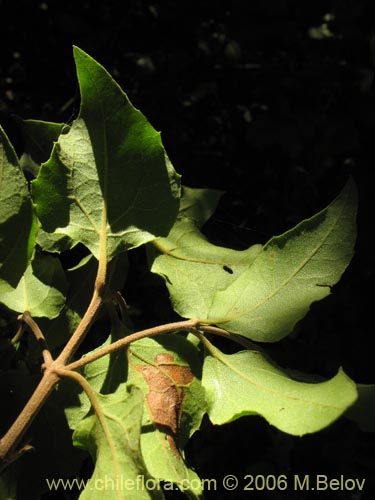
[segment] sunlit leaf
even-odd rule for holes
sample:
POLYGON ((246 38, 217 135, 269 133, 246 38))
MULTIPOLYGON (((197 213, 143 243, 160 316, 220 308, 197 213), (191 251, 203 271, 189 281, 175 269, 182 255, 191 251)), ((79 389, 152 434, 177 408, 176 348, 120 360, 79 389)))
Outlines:
POLYGON ((247 270, 236 280, 223 290, 218 290, 213 299, 208 318, 211 322, 219 324, 229 331, 241 334, 257 341, 274 342, 286 336, 300 319, 307 313, 312 302, 322 299, 330 294, 331 287, 337 283, 352 258, 356 234, 356 187, 351 179, 336 199, 326 208, 311 218, 304 221, 282 235, 274 237, 263 247, 247 270))
MULTIPOLYGON (((272 342, 280 339, 289 333, 297 322, 307 313, 312 302, 322 299, 330 293, 330 289, 340 278, 352 258, 356 232, 355 228, 356 208, 356 188, 351 179, 337 198, 325 209, 280 236, 274 237, 263 247, 255 245, 244 251, 237 251, 210 244, 200 231, 196 220, 180 215, 167 238, 160 238, 153 242, 160 254, 154 253, 152 271, 164 277, 174 309, 183 317, 198 318, 205 322, 217 324, 232 332, 241 334, 254 340, 272 342)), ((196 200, 192 199, 190 203, 200 212, 196 200)))
POLYGON ((120 252, 138 246, 159 236, 167 234, 176 216, 179 202, 179 177, 174 170, 163 148, 160 137, 142 114, 132 106, 126 95, 103 67, 76 47, 74 53, 81 95, 80 113, 68 132, 60 136, 53 149, 51 157, 41 168, 32 190, 38 216, 47 232, 57 231, 68 236, 75 242, 80 242, 87 246, 94 255, 98 258, 101 238, 107 239, 108 261, 120 252))
POLYGON ((318 431, 329 425, 339 417, 356 401, 357 395, 356 386, 341 369, 335 377, 327 381, 316 383, 307 383, 293 380, 287 374, 264 357, 260 352, 252 351, 244 351, 230 355, 226 355, 216 349, 212 355, 207 356, 204 363, 202 383, 206 391, 209 409, 208 413, 211 420, 214 424, 221 424, 229 422, 245 415, 258 414, 264 417, 268 422, 284 432, 295 435, 301 435, 318 431))
POLYGON ((211 215, 218 199, 219 193, 208 190, 188 190, 184 189, 181 201, 180 215, 170 232, 167 238, 160 238, 153 242, 157 250, 149 254, 154 257, 151 270, 164 278, 169 292, 174 309, 183 317, 206 319, 212 306, 216 292, 226 288, 238 278, 249 266, 261 249, 261 245, 254 245, 243 251, 239 251, 217 246, 209 242, 199 229, 201 224, 211 215))

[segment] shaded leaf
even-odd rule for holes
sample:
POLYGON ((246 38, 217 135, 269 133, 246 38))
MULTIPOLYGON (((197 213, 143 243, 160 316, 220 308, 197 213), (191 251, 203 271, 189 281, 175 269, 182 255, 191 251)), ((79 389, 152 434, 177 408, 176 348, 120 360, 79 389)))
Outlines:
MULTIPOLYGON (((102 394, 110 394, 116 391, 120 384, 127 382, 127 362, 125 350, 119 350, 109 355, 104 356, 93 362, 85 366, 83 370, 85 377, 95 391, 102 394)), ((66 413, 69 425, 74 430, 85 415, 86 415, 90 407, 90 403, 85 393, 81 389, 77 387, 79 390, 77 400, 66 408, 66 413)), ((119 323, 112 326, 111 333, 105 342, 97 348, 91 351, 89 354, 99 351, 105 346, 110 344, 119 339, 126 336, 130 333, 122 324, 119 323)))
POLYGON ((224 354, 211 346, 213 355, 208 355, 204 361, 202 384, 206 391, 208 403, 208 413, 212 422, 218 425, 232 421, 245 415, 258 414, 264 417, 268 422, 284 432, 300 436, 305 434, 319 431, 329 425, 338 418, 356 401, 357 391, 354 382, 340 369, 337 375, 330 380, 319 383, 307 383, 294 380, 285 372, 266 359, 259 351, 244 351, 230 355, 224 354))
POLYGON ((13 471, 8 469, 0 475, 0 498, 8 500, 17 500, 17 485, 14 476, 13 471))
POLYGON ((75 245, 70 238, 66 235, 57 231, 53 233, 49 233, 40 228, 37 235, 36 242, 40 247, 43 251, 53 253, 60 253, 70 249, 75 245))
POLYGON ((24 151, 20 159, 20 164, 23 170, 30 172, 35 177, 36 177, 43 162, 47 161, 50 156, 54 142, 57 140, 63 129, 68 130, 69 126, 63 123, 56 123, 30 119, 25 120, 15 117, 22 133, 24 140, 24 151))
POLYGON ((140 245, 168 232, 176 216, 179 202, 179 178, 166 155, 160 137, 142 114, 132 106, 126 95, 103 67, 76 47, 74 53, 81 95, 81 104, 79 117, 73 123, 68 133, 62 134, 53 149, 51 157, 41 168, 38 177, 32 184, 37 213, 45 230, 67 235, 75 242, 82 242, 98 258, 101 238, 107 240, 108 261, 120 252, 140 245))
POLYGON ((95 463, 95 470, 84 491, 80 496, 80 500, 93 500, 98 498, 98 489, 103 500, 124 500, 128 499, 137 500, 162 499, 163 495, 159 488, 143 488, 139 481, 140 476, 147 486, 147 480, 152 480, 144 465, 140 449, 140 436, 143 405, 143 396, 141 391, 134 386, 122 384, 115 393, 104 395, 96 392, 96 398, 100 408, 100 414, 89 415, 79 423, 73 435, 74 444, 89 451, 95 463), (98 485, 109 485, 99 489, 98 485))
POLYGON ((32 210, 32 205, 27 186, 26 181, 20 168, 17 156, 3 129, 0 126, 0 292, 6 291, 16 287, 27 267, 32 256, 38 226, 32 210))
MULTIPOLYGON (((186 466, 182 450, 189 438, 200 426, 202 417, 206 411, 205 395, 200 383, 201 364, 198 351, 190 342, 178 335, 158 336, 158 341, 151 339, 145 339, 135 342, 128 348, 129 374, 125 349, 99 359, 84 367, 85 377, 93 388, 102 394, 110 394, 114 392, 127 381, 139 385, 143 392, 143 401, 144 409, 142 425, 141 444, 142 455, 148 471, 156 480, 179 485, 190 498, 196 499, 201 497, 200 480, 196 474, 186 466), (157 368, 153 360, 160 354, 173 356, 172 370, 182 371, 187 380, 186 384, 171 383, 164 388, 166 414, 170 416, 176 410, 177 431, 172 442, 168 437, 168 425, 161 426, 154 422, 147 396, 151 390, 139 367, 157 368), (173 406, 173 398, 176 394, 179 407, 173 406), (190 380, 194 372, 194 379, 190 380)), ((66 413, 70 427, 76 429, 91 407, 85 392, 77 393, 77 389, 69 390, 71 402, 66 409, 66 413)), ((118 323, 112 327, 111 335, 103 345, 106 345, 130 333, 118 323)), ((163 397, 158 401, 163 405, 163 397)), ((58 390, 64 390, 64 386, 58 390)))
MULTIPOLYGON (((69 286, 64 306, 57 318, 50 320, 41 317, 38 323, 46 338, 50 349, 53 350, 65 344, 76 328, 81 320, 90 302, 92 295, 97 271, 98 263, 92 255, 90 255, 78 265, 73 268, 66 271, 66 276, 69 286)), ((121 289, 125 281, 128 267, 127 253, 122 253, 112 260, 108 268, 108 283, 112 290, 116 291, 121 289)), ((35 350, 32 354, 39 358, 40 355, 40 345, 33 344, 35 350)))
POLYGON ((354 405, 349 408, 345 416, 354 421, 359 425, 360 429, 366 432, 375 432, 375 384, 357 384, 358 398, 354 405))
POLYGON ((144 339, 133 343, 129 348, 129 380, 138 385, 144 393, 145 405, 141 441, 142 453, 148 470, 155 478, 170 483, 175 483, 190 498, 201 498, 202 492, 199 478, 196 473, 188 468, 184 460, 183 448, 191 436, 200 426, 202 418, 206 411, 205 395, 200 382, 200 360, 198 351, 190 342, 178 335, 158 336, 158 340, 144 339))
POLYGON ((49 255, 37 255, 27 269, 20 281, 16 289, 10 292, 3 293, 1 296, 1 302, 12 310, 21 313, 27 311, 34 317, 40 317, 55 318, 61 311, 65 303, 65 297, 67 289, 67 284, 64 272, 59 260, 49 255))

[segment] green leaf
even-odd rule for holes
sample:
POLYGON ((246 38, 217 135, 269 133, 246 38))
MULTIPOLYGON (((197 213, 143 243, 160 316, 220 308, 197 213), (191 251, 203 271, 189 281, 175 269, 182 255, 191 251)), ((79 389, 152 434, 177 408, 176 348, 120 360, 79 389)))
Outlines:
POLYGON ((294 435, 302 435, 319 431, 329 425, 343 414, 355 401, 357 397, 356 386, 341 369, 333 379, 319 383, 309 383, 301 382, 291 379, 287 374, 264 357, 259 351, 244 351, 230 355, 224 354, 211 346, 213 354, 206 357, 203 368, 203 375, 202 384, 206 391, 209 409, 208 413, 212 422, 219 425, 229 422, 245 415, 258 414, 262 416, 272 425, 284 432, 294 435))
POLYGON ((355 240, 356 190, 354 183, 351 179, 337 198, 324 210, 282 235, 273 238, 262 248, 257 244, 244 251, 237 251, 213 245, 199 232, 199 226, 207 217, 198 218, 202 210, 198 203, 200 196, 206 197, 204 193, 193 196, 188 192, 184 192, 181 202, 181 207, 195 207, 195 219, 180 215, 167 238, 160 238, 153 242, 158 251, 150 252, 153 261, 151 270, 165 279, 174 309, 183 317, 198 318, 203 322, 219 324, 229 331, 241 334, 254 340, 269 342, 277 341, 289 333, 297 322, 306 314, 312 302, 323 298, 330 293, 330 287, 338 281, 351 259, 355 240))
POLYGON ((81 105, 79 117, 73 123, 67 134, 61 134, 48 162, 42 165, 38 177, 32 184, 37 214, 47 232, 57 231, 68 236, 75 242, 82 242, 98 259, 101 240, 106 240, 108 261, 120 252, 144 244, 158 236, 167 234, 176 216, 179 202, 179 177, 174 170, 163 148, 160 136, 141 113, 132 106, 126 95, 103 67, 75 46, 74 53, 81 95, 81 105))
MULTIPOLYGON (((84 375, 94 390, 103 394, 113 394, 126 381, 141 388, 144 396, 143 403, 144 404, 141 441, 142 455, 148 471, 155 479, 179 486, 193 500, 201 497, 200 478, 186 466, 182 450, 191 436, 200 426, 206 407, 205 395, 200 382, 201 363, 198 350, 189 341, 178 335, 160 336, 157 340, 145 339, 133 343, 128 349, 129 367, 125 350, 121 350, 99 359, 85 366, 84 375), (176 417, 178 424, 178 432, 174 443, 164 428, 156 425, 152 416, 148 396, 150 389, 141 371, 146 367, 156 370, 156 377, 163 368, 156 368, 154 360, 160 354, 173 356, 173 370, 177 372, 177 377, 188 374, 188 382, 184 386, 171 382, 165 393, 165 407, 170 407, 169 416, 176 409, 170 394, 181 397, 177 402, 181 403, 180 418, 176 417)), ((76 429, 90 408, 90 404, 85 393, 77 394, 76 390, 69 389, 70 402, 65 410, 70 427, 76 429)), ((97 350, 122 337, 129 335, 129 331, 119 324, 114 324, 109 339, 97 350)), ((152 378, 155 373, 151 373, 152 378)))
MULTIPOLYGON (((50 351, 65 344, 77 327, 87 309, 91 299, 97 272, 98 264, 95 258, 90 254, 87 258, 83 259, 78 265, 66 272, 66 276, 69 286, 64 306, 57 317, 52 320, 41 318, 38 323, 46 338, 50 351)), ((108 284, 113 291, 121 290, 126 277, 128 266, 127 253, 122 253, 112 260, 108 268, 108 284)), ((35 352, 29 353, 29 356, 34 355, 37 359, 40 355, 40 346, 35 343, 28 349, 33 347, 35 352)))
POLYGON ((182 186, 182 191, 180 203, 179 214, 181 216, 193 219, 197 222, 198 226, 200 227, 212 216, 223 193, 223 191, 213 189, 201 188, 190 188, 186 186, 182 186))
MULTIPOLYGON (((24 138, 24 151, 20 159, 20 165, 23 171, 27 171, 35 177, 38 175, 41 164, 47 161, 50 157, 54 142, 57 141, 61 133, 66 133, 69 129, 69 125, 62 123, 47 122, 45 121, 28 119, 26 120, 16 117, 17 122, 20 128, 24 138)), ((40 228, 38 232, 36 241, 42 250, 53 253, 60 253, 71 248, 74 244, 68 236, 57 232, 49 233, 40 228)))
POLYGON ((0 498, 7 500, 17 500, 17 485, 15 480, 13 471, 8 469, 3 472, 0 477, 0 498))
POLYGON ((96 398, 100 409, 99 413, 87 416, 78 425, 73 435, 74 444, 89 451, 95 463, 95 470, 84 491, 80 496, 80 500, 96 500, 100 490, 100 498, 104 500, 138 500, 163 499, 163 494, 157 487, 151 488, 142 487, 141 479, 144 485, 151 483, 156 485, 145 468, 140 449, 140 436, 143 405, 143 394, 137 387, 121 384, 115 393, 104 395, 96 393, 96 398))
POLYGON ((206 403, 205 394, 200 382, 201 372, 201 362, 199 352, 189 341, 178 335, 161 336, 156 340, 148 338, 132 343, 129 349, 129 380, 138 385, 144 393, 145 403, 141 441, 142 453, 148 470, 157 480, 176 484, 190 498, 194 499, 201 498, 202 492, 200 480, 196 473, 187 467, 182 450, 193 433, 200 428, 202 418, 206 411, 206 403))
POLYGON ((34 120, 30 119, 26 120, 16 117, 16 119, 22 133, 24 140, 24 151, 20 159, 21 168, 29 172, 35 177, 36 177, 43 162, 47 161, 50 156, 54 142, 56 142, 63 129, 68 130, 69 126, 63 123, 55 123, 38 120, 34 120))
POLYGON ((17 156, 3 129, 0 126, 0 292, 8 291, 16 287, 27 267, 32 256, 38 226, 32 210, 32 205, 27 186, 26 181, 20 168, 17 156))
POLYGON ((229 331, 243 335, 257 341, 272 342, 279 340, 288 334, 299 320, 307 313, 312 302, 322 299, 330 294, 330 289, 340 278, 352 258, 356 234, 355 226, 357 194, 354 182, 350 179, 340 194, 328 207, 309 219, 305 220, 292 229, 280 236, 273 237, 263 248, 249 267, 239 278, 223 290, 219 289, 214 298, 208 317, 209 322, 218 324, 229 331))
POLYGON ((74 244, 70 238, 67 235, 59 233, 60 232, 49 233, 40 228, 37 235, 36 242, 40 247, 43 251, 53 253, 61 253, 72 248, 74 244))
POLYGON ((152 243, 158 251, 149 250, 150 259, 154 259, 152 264, 151 271, 162 276, 166 282, 174 309, 183 317, 204 319, 208 317, 217 290, 225 289, 239 277, 249 266, 261 249, 261 245, 254 245, 243 251, 239 251, 217 246, 209 242, 199 229, 200 225, 211 216, 220 194, 221 193, 209 190, 196 190, 184 188, 181 200, 180 216, 176 221, 167 238, 159 238, 152 243))
MULTIPOLYGON (((100 358, 87 365, 83 368, 83 373, 93 390, 102 394, 110 394, 116 392, 120 384, 124 384, 127 380, 127 362, 125 350, 120 350, 108 355, 100 358)), ((73 390, 69 388, 69 394, 66 395, 67 403, 65 410, 66 417, 70 428, 74 430, 89 411, 91 404, 85 393, 77 384, 73 390)), ((121 324, 119 323, 112 326, 111 332, 106 341, 97 348, 88 353, 86 355, 99 351, 104 347, 129 334, 129 331, 121 324)), ((58 391, 65 393, 65 389, 63 385, 58 391)))
POLYGON ((24 275, 21 279, 16 289, 10 292, 6 292, 1 295, 1 302, 11 310, 22 313, 28 310, 33 317, 40 317, 55 318, 61 311, 65 303, 65 297, 67 289, 67 284, 65 275, 59 260, 49 255, 37 255, 27 269, 24 275))

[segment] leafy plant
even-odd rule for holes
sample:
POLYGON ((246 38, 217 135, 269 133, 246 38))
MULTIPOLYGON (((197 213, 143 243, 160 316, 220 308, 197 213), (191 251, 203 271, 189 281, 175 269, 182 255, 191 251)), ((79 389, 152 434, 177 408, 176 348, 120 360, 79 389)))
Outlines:
MULTIPOLYGON (((211 189, 193 189, 182 185, 164 149, 159 134, 133 105, 106 70, 76 46, 74 52, 81 98, 79 115, 70 125, 19 119, 25 138, 25 151, 20 160, 1 128, 0 175, 0 286, 3 320, 1 393, 10 419, 35 385, 29 399, 0 442, 0 455, 5 469, 0 489, 10 496, 27 457, 20 456, 52 438, 59 449, 61 478, 74 475, 83 455, 73 453, 68 440, 73 430, 73 445, 89 452, 95 465, 92 476, 79 498, 96 499, 98 484, 110 486, 100 489, 103 498, 161 499, 170 485, 179 487, 190 499, 203 497, 201 480, 186 463, 183 450, 207 413, 213 424, 224 424, 246 415, 257 414, 282 431, 298 436, 324 429, 350 409, 358 421, 367 410, 358 405, 358 388, 341 368, 333 379, 317 382, 307 375, 295 378, 272 361, 258 343, 276 342, 291 333, 313 303, 326 297, 351 261, 355 241, 356 187, 351 178, 332 204, 287 232, 241 252, 210 243, 200 230, 216 209, 221 193, 211 189), (117 290, 123 289, 129 265, 127 254, 143 244, 146 248, 150 271, 163 277, 174 309, 182 319, 135 332, 125 300, 117 290), (241 346, 235 354, 225 354, 214 344, 216 336, 223 336, 241 346), (81 262, 69 269, 65 262, 77 249, 87 248, 81 262), (43 412, 54 431, 51 436, 38 419, 43 412), (42 377, 34 373, 42 355, 42 377), (94 335, 103 340, 103 327, 108 337, 99 347, 94 335), (30 330, 37 342, 24 336, 30 330)), ((39 495, 48 485, 33 481, 34 495, 39 495)), ((44 459, 44 478, 50 469, 48 454, 44 459)))

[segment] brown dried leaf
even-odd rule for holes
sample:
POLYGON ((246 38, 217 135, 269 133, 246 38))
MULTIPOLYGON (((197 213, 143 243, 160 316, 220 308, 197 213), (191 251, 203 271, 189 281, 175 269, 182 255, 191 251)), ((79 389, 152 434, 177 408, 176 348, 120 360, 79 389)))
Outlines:
POLYGON ((185 396, 184 387, 188 386, 193 380, 194 376, 189 367, 176 364, 174 357, 168 353, 161 353, 154 357, 154 366, 150 365, 139 365, 135 367, 142 375, 149 387, 149 391, 146 398, 154 424, 160 430, 166 433, 168 441, 172 451, 179 457, 178 444, 178 434, 182 411, 183 400, 185 396))

